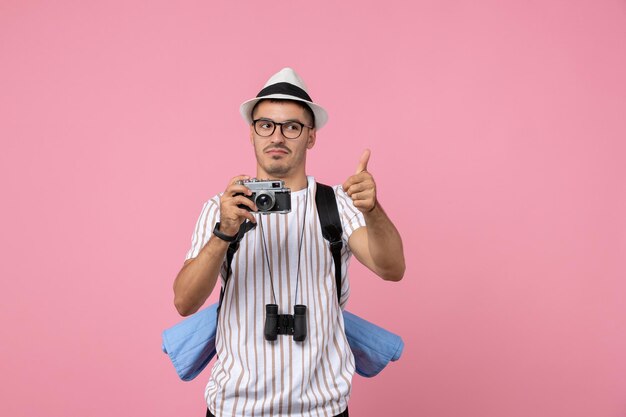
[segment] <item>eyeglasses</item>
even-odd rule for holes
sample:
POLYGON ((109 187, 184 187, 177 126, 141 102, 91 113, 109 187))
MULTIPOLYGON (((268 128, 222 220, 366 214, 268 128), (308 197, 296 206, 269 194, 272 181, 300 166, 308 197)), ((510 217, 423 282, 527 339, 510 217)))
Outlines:
POLYGON ((288 139, 297 139, 301 134, 304 127, 311 129, 313 126, 308 126, 296 121, 289 121, 281 123, 268 119, 259 119, 253 120, 254 129, 257 134, 262 137, 269 137, 274 133, 277 125, 280 126, 280 129, 283 136, 288 139))

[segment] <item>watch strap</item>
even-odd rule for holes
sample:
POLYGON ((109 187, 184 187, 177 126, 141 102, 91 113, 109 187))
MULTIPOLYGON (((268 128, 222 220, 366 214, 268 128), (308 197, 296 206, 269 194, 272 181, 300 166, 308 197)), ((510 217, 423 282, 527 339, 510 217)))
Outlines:
POLYGON ((217 222, 213 230, 213 234, 222 240, 223 240, 227 242, 232 242, 236 241, 238 237, 238 233, 233 236, 230 236, 226 235, 219 230, 220 222, 217 222))

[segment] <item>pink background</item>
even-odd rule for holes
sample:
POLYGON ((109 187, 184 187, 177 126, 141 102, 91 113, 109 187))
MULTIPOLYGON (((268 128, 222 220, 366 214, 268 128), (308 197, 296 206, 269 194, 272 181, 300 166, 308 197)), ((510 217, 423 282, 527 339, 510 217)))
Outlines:
POLYGON ((203 391, 209 372, 190 383, 181 383, 160 347, 160 331, 178 321, 171 285, 189 247, 192 230, 204 200, 223 189, 230 176, 254 171, 254 158, 237 105, 257 92, 268 76, 287 64, 297 69, 308 83, 313 98, 327 108, 331 117, 309 157, 309 172, 326 182, 341 183, 352 173, 365 146, 372 149, 370 168, 378 183, 380 200, 403 234, 408 266, 401 284, 383 283, 355 262, 350 272, 354 288, 348 309, 401 334, 406 344, 403 358, 374 379, 355 378, 350 410, 354 416, 405 415, 436 417, 626 417, 626 169, 626 3, 622 1, 306 1, 238 2, 102 1, 0 1, 0 103, 1 275, 0 414, 7 416, 204 416, 203 391))

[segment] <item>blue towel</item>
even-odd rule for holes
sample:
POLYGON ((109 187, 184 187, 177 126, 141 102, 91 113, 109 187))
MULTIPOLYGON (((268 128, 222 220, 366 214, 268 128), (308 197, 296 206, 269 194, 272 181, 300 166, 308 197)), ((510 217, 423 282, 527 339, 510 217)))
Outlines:
POLYGON ((217 319, 217 302, 183 320, 162 333, 162 349, 170 358, 180 378, 185 381, 189 381, 193 379, 205 368, 216 353, 215 342, 217 319))
MULTIPOLYGON (((216 353, 215 344, 217 317, 217 303, 197 312, 162 333, 162 349, 170 358, 180 378, 185 381, 189 381, 193 379, 205 368, 216 353)), ((398 360, 402 353, 404 346, 402 338, 351 313, 344 310, 343 314, 347 339, 355 358, 356 372, 360 375, 366 377, 372 377, 378 374, 389 362, 398 360)))
POLYGON ((354 355, 356 367, 356 372, 363 377, 372 377, 376 375, 385 368, 390 361, 397 361, 401 356, 404 346, 402 338, 397 335, 347 311, 343 311, 343 315, 345 326, 345 333, 351 349, 354 355))

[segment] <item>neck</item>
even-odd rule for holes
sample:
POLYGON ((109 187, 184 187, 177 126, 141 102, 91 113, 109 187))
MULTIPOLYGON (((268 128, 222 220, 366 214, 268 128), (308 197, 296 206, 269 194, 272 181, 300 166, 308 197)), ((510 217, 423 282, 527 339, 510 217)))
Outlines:
POLYGON ((292 192, 293 191, 299 191, 308 187, 308 181, 306 175, 300 178, 294 179, 289 181, 285 180, 285 187, 290 188, 292 192))

